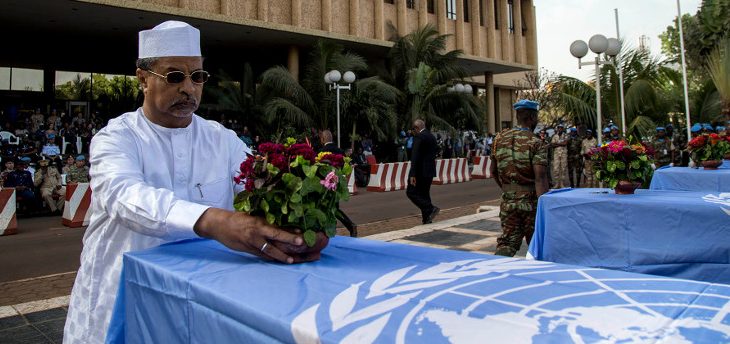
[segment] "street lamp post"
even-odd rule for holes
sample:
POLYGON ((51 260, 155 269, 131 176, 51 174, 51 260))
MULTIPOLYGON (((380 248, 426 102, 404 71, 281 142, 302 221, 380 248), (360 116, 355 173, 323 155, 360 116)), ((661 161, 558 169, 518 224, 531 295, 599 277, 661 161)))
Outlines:
POLYGON ((598 139, 598 144, 602 145, 601 127, 602 123, 600 83, 600 65, 607 64, 613 65, 613 62, 609 60, 601 60, 601 54, 605 53, 606 56, 613 58, 620 52, 620 42, 615 38, 607 38, 602 35, 598 34, 591 37, 587 45, 585 41, 577 40, 571 44, 570 49, 571 54, 579 60, 579 69, 583 66, 595 65, 596 91, 596 102, 597 116, 596 131, 598 139), (580 62, 580 59, 586 56, 589 49, 597 54, 593 62, 580 62))
POLYGON ((329 86, 329 90, 335 89, 336 91, 337 134, 337 147, 340 148, 341 146, 340 123, 340 90, 342 89, 351 90, 351 84, 355 81, 356 77, 354 73, 350 71, 347 71, 343 74, 336 70, 333 70, 325 74, 324 80, 329 86), (346 85, 339 83, 341 78, 346 85))

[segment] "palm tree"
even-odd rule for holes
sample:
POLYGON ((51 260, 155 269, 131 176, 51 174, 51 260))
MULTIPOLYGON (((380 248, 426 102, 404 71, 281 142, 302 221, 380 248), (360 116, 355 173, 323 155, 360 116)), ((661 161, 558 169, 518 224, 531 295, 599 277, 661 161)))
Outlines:
POLYGON ((730 120, 730 38, 725 38, 712 52, 708 58, 707 65, 707 71, 715 86, 722 105, 721 112, 724 121, 730 120))
POLYGON ((261 119, 261 114, 262 110, 261 105, 256 96, 256 88, 253 71, 249 63, 245 63, 241 77, 241 81, 237 81, 231 76, 220 69, 216 76, 218 83, 206 87, 205 90, 208 94, 204 99, 214 99, 214 104, 205 104, 205 108, 214 108, 220 111, 224 111, 230 116, 236 118, 247 125, 256 132, 260 133, 265 131, 265 124, 261 119))
POLYGON ((481 129, 484 123, 481 102, 471 95, 449 92, 449 84, 468 76, 466 71, 458 65, 458 57, 462 54, 462 50, 445 51, 448 35, 440 35, 432 25, 428 25, 402 37, 395 37, 395 43, 389 53, 386 63, 387 71, 381 73, 383 78, 397 88, 404 91, 397 108, 399 116, 398 125, 407 128, 414 119, 421 118, 442 128, 452 130, 456 127, 464 126, 481 129))

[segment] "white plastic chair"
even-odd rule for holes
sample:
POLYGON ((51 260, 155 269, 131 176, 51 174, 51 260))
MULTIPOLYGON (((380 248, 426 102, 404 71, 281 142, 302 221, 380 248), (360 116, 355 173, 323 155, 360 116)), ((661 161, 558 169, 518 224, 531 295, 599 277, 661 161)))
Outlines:
POLYGON ((8 141, 9 144, 18 145, 19 145, 20 141, 20 138, 19 138, 13 134, 7 131, 0 131, 0 139, 3 140, 8 141))

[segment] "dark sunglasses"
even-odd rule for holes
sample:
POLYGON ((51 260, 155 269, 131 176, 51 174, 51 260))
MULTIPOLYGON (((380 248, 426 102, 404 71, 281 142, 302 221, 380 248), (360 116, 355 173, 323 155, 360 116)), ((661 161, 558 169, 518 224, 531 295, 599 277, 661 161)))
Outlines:
POLYGON ((174 71, 163 74, 156 73, 150 70, 145 70, 148 72, 159 77, 164 79, 168 84, 175 84, 183 82, 187 77, 190 77, 191 81, 196 84, 203 84, 208 81, 210 75, 207 71, 201 70, 194 71, 189 74, 187 74, 181 71, 174 71))

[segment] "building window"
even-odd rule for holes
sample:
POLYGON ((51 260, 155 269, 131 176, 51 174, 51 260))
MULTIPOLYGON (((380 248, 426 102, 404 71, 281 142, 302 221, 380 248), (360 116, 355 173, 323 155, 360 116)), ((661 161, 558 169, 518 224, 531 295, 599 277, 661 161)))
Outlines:
POLYGON ((434 1, 436 0, 428 0, 427 3, 427 9, 428 13, 434 14, 435 12, 435 5, 434 1))
MULTIPOLYGON (((463 0, 463 10, 464 20, 465 22, 469 22, 470 18, 469 8, 470 10, 469 0, 463 0)), ((479 1, 477 0, 476 0, 474 1, 479 1)))
POLYGON ((19 68, 12 68, 11 71, 10 89, 14 91, 26 91, 43 92, 44 90, 43 84, 44 80, 44 74, 43 70, 19 68))
POLYGON ((56 71, 55 78, 55 93, 57 99, 76 100, 87 100, 91 94, 92 88, 92 73, 85 73, 65 71, 56 71))
POLYGON ((414 9, 415 9, 415 0, 406 0, 406 2, 407 8, 414 9))
POLYGON ((514 17, 513 0, 508 0, 508 27, 509 33, 514 33, 514 17))
POLYGON ((480 26, 484 26, 485 24, 485 5, 484 1, 486 0, 474 0, 480 2, 479 10, 479 14, 480 26))
POLYGON ((499 9, 499 4, 501 0, 495 0, 493 1, 494 21, 495 29, 501 29, 500 24, 500 20, 501 12, 499 9))
POLYGON ((446 1, 447 13, 447 18, 452 20, 456 20, 456 6, 455 1, 457 0, 444 0, 446 1))
MULTIPOLYGON (((522 24, 522 28, 521 32, 523 36, 525 36, 528 28, 528 24, 526 20, 525 19, 525 12, 524 8, 526 7, 522 7, 523 10, 521 12, 522 24)), ((527 5, 529 5, 528 3, 527 5)))
POLYGON ((384 3, 393 4, 394 4, 394 0, 384 0, 384 3))
POLYGON ((11 68, 5 67, 0 67, 0 90, 10 90, 11 68))

